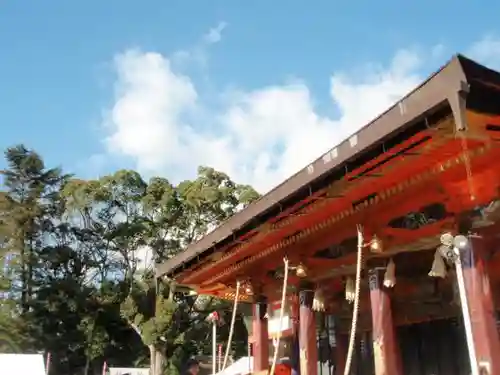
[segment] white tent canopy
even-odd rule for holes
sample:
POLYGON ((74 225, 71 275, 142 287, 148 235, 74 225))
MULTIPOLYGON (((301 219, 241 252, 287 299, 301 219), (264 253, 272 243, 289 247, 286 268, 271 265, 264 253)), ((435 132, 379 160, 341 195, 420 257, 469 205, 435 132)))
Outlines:
POLYGON ((124 374, 131 375, 149 375, 149 369, 147 368, 124 368, 110 367, 109 370, 109 374, 112 375, 126 375, 124 374))
POLYGON ((218 375, 246 375, 252 373, 253 367, 253 357, 242 357, 227 367, 222 371, 216 374, 218 375))
POLYGON ((44 358, 42 354, 0 354, 0 369, 2 375, 45 375, 45 369, 44 358))

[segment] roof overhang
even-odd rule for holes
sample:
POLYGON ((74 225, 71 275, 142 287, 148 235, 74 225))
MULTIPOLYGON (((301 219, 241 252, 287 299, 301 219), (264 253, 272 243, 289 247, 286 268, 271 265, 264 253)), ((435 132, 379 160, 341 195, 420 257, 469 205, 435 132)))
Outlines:
POLYGON ((181 253, 157 266, 156 273, 158 277, 166 275, 173 278, 182 269, 194 264, 200 259, 229 243, 234 242, 250 231, 285 209, 304 199, 304 192, 312 193, 326 185, 323 182, 326 178, 351 160, 369 151, 375 145, 402 131, 416 121, 420 120, 445 105, 450 106, 458 132, 466 129, 465 111, 471 84, 479 85, 483 88, 492 87, 500 88, 500 74, 482 66, 458 54, 438 71, 389 109, 360 130, 333 148, 255 202, 233 216, 217 228, 181 253))

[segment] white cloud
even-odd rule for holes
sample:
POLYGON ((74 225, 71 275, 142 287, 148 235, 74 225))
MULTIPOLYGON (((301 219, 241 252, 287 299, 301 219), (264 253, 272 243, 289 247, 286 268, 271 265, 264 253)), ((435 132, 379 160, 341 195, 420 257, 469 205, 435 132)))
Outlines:
POLYGON ((214 27, 209 29, 207 33, 205 33, 197 43, 189 48, 180 50, 174 53, 171 58, 172 62, 177 66, 184 66, 190 63, 195 63, 203 69, 206 69, 208 57, 208 48, 213 45, 218 43, 222 40, 223 32, 227 27, 227 22, 221 21, 214 27))
MULTIPOLYGON (((251 184, 262 192, 267 191, 363 126, 416 86, 424 77, 420 75, 423 54, 410 50, 399 50, 387 66, 368 65, 362 73, 337 72, 330 77, 330 90, 331 104, 339 109, 339 117, 333 118, 321 115, 316 109, 312 95, 306 84, 298 82, 266 87, 253 91, 233 93, 223 110, 198 122, 187 120, 204 103, 191 79, 173 70, 169 58, 153 52, 143 52, 135 50, 116 56, 117 84, 116 98, 106 122, 109 135, 106 142, 109 153, 133 158, 141 171, 165 175, 174 180, 193 176, 199 164, 209 165, 228 173, 237 181, 251 184)), ((472 48, 475 53, 500 62, 500 42, 486 38, 472 48)), ((217 43, 226 24, 221 24, 204 36, 205 42, 217 43)))
POLYGON ((136 159, 140 170, 159 171, 168 166, 177 165, 182 162, 186 148, 186 126, 182 121, 182 114, 194 107, 197 99, 197 93, 190 79, 172 72, 169 61, 157 53, 143 53, 139 51, 133 50, 117 56, 115 61, 118 77, 116 88, 116 100, 105 121, 105 126, 109 132, 106 144, 110 152, 130 156, 136 159))
POLYGON ((206 43, 211 44, 217 43, 221 41, 222 35, 223 30, 227 27, 227 23, 225 22, 220 22, 216 27, 212 28, 204 35, 203 39, 206 43))
POLYGON ((480 61, 487 66, 493 69, 500 69, 500 38, 493 35, 487 35, 477 42, 471 46, 467 53, 468 57, 480 61))

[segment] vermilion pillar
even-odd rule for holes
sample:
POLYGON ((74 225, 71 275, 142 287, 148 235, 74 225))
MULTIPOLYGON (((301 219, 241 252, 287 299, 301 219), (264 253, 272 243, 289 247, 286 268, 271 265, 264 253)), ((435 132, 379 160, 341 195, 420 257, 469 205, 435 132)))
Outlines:
POLYGON ((253 351, 254 364, 253 366, 254 372, 265 370, 267 370, 269 366, 269 346, 268 323, 266 318, 267 306, 267 299, 263 296, 258 296, 253 306, 253 334, 254 342, 252 347, 253 351))
POLYGON ((369 273, 370 299, 371 305, 373 336, 373 347, 375 366, 375 375, 402 375, 401 364, 399 358, 399 352, 395 340, 396 340, 391 308, 391 301, 386 289, 381 284, 382 280, 381 269, 372 269, 369 273))
POLYGON ((299 315, 299 300, 296 295, 290 299, 290 314, 292 326, 292 338, 291 359, 292 375, 300 375, 300 358, 299 335, 299 324, 300 320, 299 315))
POLYGON ((463 268, 466 292, 469 306, 475 348, 479 367, 483 373, 489 375, 500 374, 500 342, 496 324, 494 304, 489 281, 489 277, 486 266, 487 260, 487 244, 485 239, 477 238, 471 238, 470 245, 463 253, 463 268))
POLYGON ((334 354, 335 371, 335 375, 343 375, 345 367, 347 354, 348 344, 348 337, 336 331, 335 344, 336 344, 334 354))
POLYGON ((314 292, 311 285, 307 285, 302 288, 299 294, 300 311, 299 312, 300 319, 299 326, 300 367, 300 375, 317 375, 318 350, 317 345, 316 328, 315 315, 312 309, 312 304, 314 296, 314 292))

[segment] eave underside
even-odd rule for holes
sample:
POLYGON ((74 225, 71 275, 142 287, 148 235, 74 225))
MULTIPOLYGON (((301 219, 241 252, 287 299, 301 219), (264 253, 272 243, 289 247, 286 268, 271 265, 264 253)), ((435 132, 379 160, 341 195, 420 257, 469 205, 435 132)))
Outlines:
MULTIPOLYGON (((383 154, 358 168, 346 172, 343 177, 307 198, 298 205, 264 225, 253 238, 216 253, 209 259, 181 272, 176 278, 179 283, 190 285, 200 292, 230 299, 234 297, 235 280, 242 280, 262 289, 263 293, 273 297, 279 292, 281 280, 277 275, 285 255, 294 263, 302 262, 308 267, 310 281, 341 292, 343 277, 354 272, 355 246, 350 240, 355 236, 355 224, 362 224, 367 236, 377 235, 384 242, 384 254, 366 254, 372 261, 402 253, 434 249, 443 230, 456 230, 463 215, 498 198, 500 171, 497 161, 500 156, 500 117, 467 111, 468 131, 458 134, 451 112, 443 111, 434 122, 427 120, 427 126, 393 147, 387 148, 383 154), (398 219, 408 218, 410 213, 431 218, 426 224, 411 228, 395 224, 398 219), (425 212, 437 206, 442 206, 435 212, 425 212), (317 255, 328 253, 328 248, 333 253, 327 256, 317 255)), ((290 286, 298 285, 299 279, 291 277, 290 286)), ((253 298, 242 292, 242 301, 253 298)))
MULTIPOLYGON (((385 151, 377 150, 378 146, 388 143, 387 137, 391 137, 393 141, 408 135, 407 131, 417 123, 421 123, 423 117, 430 119, 436 109, 444 104, 448 104, 457 121, 457 129, 466 129, 465 120, 461 114, 464 102, 462 98, 464 93, 470 92, 469 82, 473 80, 490 83, 500 81, 500 75, 458 54, 437 72, 364 127, 301 170, 255 202, 233 216, 217 228, 193 244, 189 245, 187 249, 173 258, 167 259, 157 266, 156 272, 158 277, 166 275, 174 278, 183 270, 188 269, 210 256, 229 246, 236 241, 246 241, 260 231, 263 224, 271 222, 274 217, 286 215, 288 211, 299 208, 303 201, 335 180, 341 179, 344 175, 376 158, 375 154, 385 151)), ((389 148, 395 144, 388 144, 389 148)))

